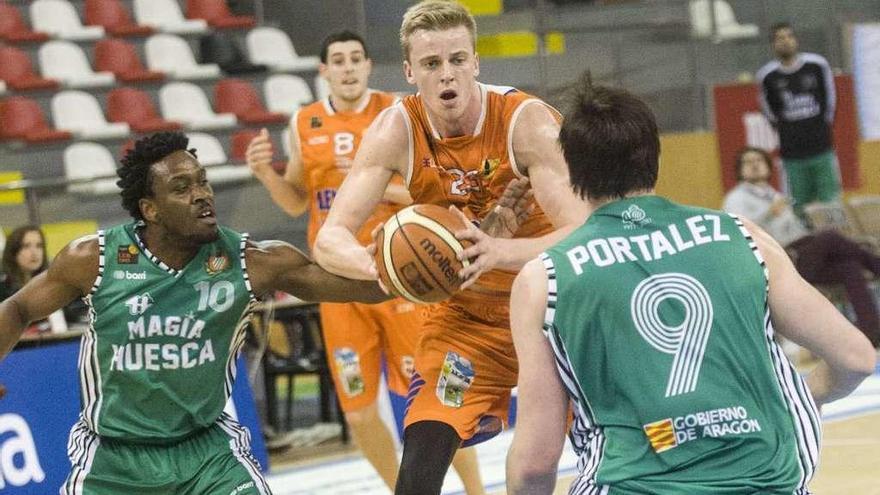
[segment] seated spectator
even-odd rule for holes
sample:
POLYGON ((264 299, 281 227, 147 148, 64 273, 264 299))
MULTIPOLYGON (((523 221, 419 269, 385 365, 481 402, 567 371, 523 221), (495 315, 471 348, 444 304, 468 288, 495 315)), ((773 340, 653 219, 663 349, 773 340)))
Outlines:
MULTIPOLYGON (((8 239, 2 258, 2 268, 3 272, 0 276, 0 300, 6 299, 20 289, 32 278, 45 271, 48 266, 48 262, 45 244, 45 236, 39 227, 33 226, 24 226, 13 230, 8 239)), ((61 310, 50 315, 47 319, 36 322, 26 329, 25 335, 33 335, 51 331, 59 332, 67 330, 66 321, 61 310)))
POLYGON ((744 148, 737 156, 737 175, 740 182, 725 197, 723 210, 741 215, 759 225, 772 236, 787 250, 801 276, 811 284, 843 284, 856 316, 856 324, 871 341, 875 348, 880 347, 880 320, 875 299, 865 278, 864 271, 868 270, 880 278, 880 257, 835 230, 826 230, 810 233, 795 213, 788 199, 770 185, 771 158, 765 151, 755 148, 744 148))

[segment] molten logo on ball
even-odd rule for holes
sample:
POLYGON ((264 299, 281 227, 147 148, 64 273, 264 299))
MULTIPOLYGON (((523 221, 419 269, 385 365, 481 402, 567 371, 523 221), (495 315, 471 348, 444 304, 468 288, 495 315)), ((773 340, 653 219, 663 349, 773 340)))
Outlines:
POLYGON ((450 259, 437 249, 434 243, 429 238, 423 238, 420 242, 420 246, 430 259, 434 262, 444 275, 447 281, 451 283, 455 282, 456 274, 450 263, 450 259))

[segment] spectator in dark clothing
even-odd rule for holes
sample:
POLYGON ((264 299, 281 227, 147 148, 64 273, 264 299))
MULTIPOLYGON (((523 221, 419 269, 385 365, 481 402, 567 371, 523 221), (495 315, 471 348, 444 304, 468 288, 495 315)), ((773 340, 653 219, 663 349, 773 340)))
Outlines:
POLYGON ((771 42, 776 59, 763 66, 757 73, 756 78, 759 83, 759 98, 762 110, 767 118, 777 130, 780 138, 780 151, 787 177, 788 191, 794 202, 795 211, 803 218, 803 207, 812 202, 831 202, 839 199, 841 191, 840 179, 836 156, 832 147, 832 128, 835 112, 836 94, 832 72, 826 59, 816 53, 798 53, 798 42, 790 25, 786 23, 779 23, 771 26, 771 42))
MULTIPOLYGON (((0 302, 16 292, 34 277, 45 271, 48 266, 48 260, 45 243, 45 236, 39 227, 33 226, 22 226, 12 231, 8 238, 2 258, 2 274, 0 274, 0 302)), ((50 331, 54 329, 60 331, 66 330, 66 323, 63 313, 59 311, 48 318, 34 323, 24 332, 28 334, 36 334, 50 331)))
POLYGON ((786 197, 773 188, 769 183, 771 171, 771 158, 765 151, 755 148, 744 148, 737 156, 737 174, 740 181, 725 197, 723 210, 741 215, 759 225, 788 251, 802 277, 812 284, 842 284, 845 289, 856 316, 856 324, 871 341, 875 347, 880 347, 880 321, 876 302, 864 274, 865 269, 880 277, 880 257, 835 230, 826 230, 810 233, 795 214, 786 197))

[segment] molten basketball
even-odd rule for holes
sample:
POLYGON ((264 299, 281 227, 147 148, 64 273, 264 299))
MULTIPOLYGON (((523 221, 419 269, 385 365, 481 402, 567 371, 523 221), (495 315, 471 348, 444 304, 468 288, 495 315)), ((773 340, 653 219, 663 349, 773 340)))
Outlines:
POLYGON ((459 241, 453 232, 466 228, 462 219, 442 206, 424 204, 411 206, 401 210, 387 220, 377 239, 376 263, 382 283, 390 290, 411 301, 419 303, 431 303, 445 300, 458 290, 462 282, 458 275, 459 270, 468 265, 468 261, 459 261, 457 255, 470 243, 459 241))

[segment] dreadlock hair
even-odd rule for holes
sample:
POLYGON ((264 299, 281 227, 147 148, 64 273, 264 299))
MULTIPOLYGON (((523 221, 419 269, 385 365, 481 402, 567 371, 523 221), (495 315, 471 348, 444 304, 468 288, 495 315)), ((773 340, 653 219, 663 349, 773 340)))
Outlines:
POLYGON ((143 216, 140 210, 139 201, 143 198, 153 196, 152 185, 151 166, 174 152, 182 150, 187 151, 195 156, 196 149, 187 149, 189 139, 184 133, 177 131, 156 133, 137 140, 132 148, 127 151, 121 161, 122 166, 116 169, 119 179, 116 183, 121 189, 122 205, 131 215, 135 220, 143 220, 143 216))

